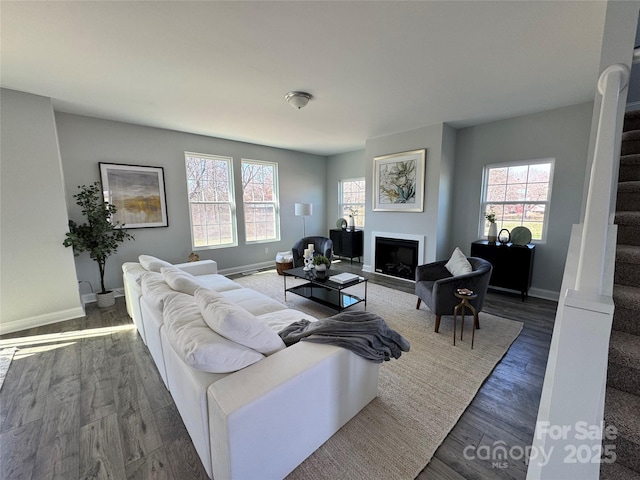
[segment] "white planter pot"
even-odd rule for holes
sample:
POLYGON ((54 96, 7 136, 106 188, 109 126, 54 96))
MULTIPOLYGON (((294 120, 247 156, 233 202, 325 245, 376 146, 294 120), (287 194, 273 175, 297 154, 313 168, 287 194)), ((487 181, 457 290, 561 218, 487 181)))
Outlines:
POLYGON ((105 293, 97 293, 96 296, 97 300, 97 304, 99 308, 104 308, 112 306, 115 304, 115 295, 114 291, 109 291, 105 293))
POLYGON ((322 272, 326 271, 327 267, 326 264, 320 264, 315 266, 317 272, 322 272))

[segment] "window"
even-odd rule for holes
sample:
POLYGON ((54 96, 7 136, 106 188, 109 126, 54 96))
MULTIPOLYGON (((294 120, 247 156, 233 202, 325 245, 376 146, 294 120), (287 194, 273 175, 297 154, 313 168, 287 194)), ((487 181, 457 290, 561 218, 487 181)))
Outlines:
POLYGON ((185 152, 186 172, 193 248, 198 249, 237 246, 237 241, 233 180, 232 158, 227 157, 185 152))
POLYGON ((274 241, 280 240, 279 223, 279 213, 277 163, 263 162, 242 159, 242 180, 246 238, 247 243, 274 241))
POLYGON ((480 228, 481 236, 486 237, 488 230, 488 223, 484 216, 492 212, 495 214, 498 231, 504 228, 511 230, 517 226, 525 226, 531 230, 533 240, 544 241, 546 237, 546 230, 551 194, 551 190, 554 162, 553 158, 514 163, 489 165, 485 167, 484 176, 483 195, 481 209, 480 228))
POLYGON ((338 186, 338 215, 344 217, 348 221, 350 214, 355 214, 355 223, 356 227, 363 228, 365 223, 365 178, 357 178, 351 179, 340 180, 338 186))

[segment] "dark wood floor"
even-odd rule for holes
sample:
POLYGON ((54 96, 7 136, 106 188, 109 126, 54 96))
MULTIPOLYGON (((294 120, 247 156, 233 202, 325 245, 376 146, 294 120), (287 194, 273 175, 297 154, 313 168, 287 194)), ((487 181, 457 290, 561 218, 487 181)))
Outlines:
MULTIPOLYGON (((127 315, 123 298, 119 298, 115 307, 101 310, 92 305, 87 306, 87 317, 3 336, 0 340, 0 349, 16 344, 20 349, 11 365, 0 394, 0 479, 91 479, 207 479, 206 475, 173 402, 165 388, 150 356, 127 315)), ((518 296, 489 292, 484 311, 525 322, 523 331, 484 385, 418 479, 464 479, 525 478, 526 468, 524 459, 507 459, 507 464, 495 465, 491 461, 471 458, 476 448, 501 442, 507 449, 531 445, 555 312, 556 303, 532 298, 523 303, 518 296)), ((413 283, 367 274, 372 282, 412 293, 413 283)), ((361 265, 342 262, 343 269, 361 272, 361 265)))

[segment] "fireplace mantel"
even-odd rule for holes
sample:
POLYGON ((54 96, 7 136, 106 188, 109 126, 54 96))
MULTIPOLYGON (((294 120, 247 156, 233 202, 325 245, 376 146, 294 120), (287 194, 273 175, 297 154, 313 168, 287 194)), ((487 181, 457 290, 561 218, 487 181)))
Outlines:
MULTIPOLYGON (((392 232, 372 231, 371 236, 371 264, 370 271, 379 275, 383 275, 382 273, 376 272, 375 257, 376 259, 376 238, 380 237, 403 240, 410 240, 418 242, 418 265, 424 264, 424 255, 426 239, 425 235, 419 235, 402 233, 392 232)), ((399 278, 398 276, 393 278, 399 278)))

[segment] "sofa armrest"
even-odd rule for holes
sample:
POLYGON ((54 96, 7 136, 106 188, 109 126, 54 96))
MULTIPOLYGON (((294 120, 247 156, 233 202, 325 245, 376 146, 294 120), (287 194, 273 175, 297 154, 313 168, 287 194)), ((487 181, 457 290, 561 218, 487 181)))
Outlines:
POLYGON ((210 260, 202 260, 195 262, 188 262, 179 264, 175 264, 174 266, 192 275, 196 276, 212 274, 217 274, 217 262, 210 260))
POLYGON ((368 361, 343 348, 306 342, 300 342, 216 382, 208 388, 209 424, 213 477, 222 479, 235 478, 283 478, 303 461, 367 404, 377 396, 379 364, 368 361))

